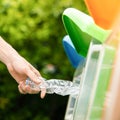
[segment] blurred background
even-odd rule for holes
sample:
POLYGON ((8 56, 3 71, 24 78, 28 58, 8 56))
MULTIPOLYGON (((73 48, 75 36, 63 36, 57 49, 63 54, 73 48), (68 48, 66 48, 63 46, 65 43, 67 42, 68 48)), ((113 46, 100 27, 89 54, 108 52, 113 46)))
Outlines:
MULTIPOLYGON (((71 7, 75 8, 87 13, 87 10, 83 0, 0 0, 0 35, 9 43, 26 59, 34 66, 39 70, 42 76, 48 79, 53 78, 63 79, 68 80, 72 80, 74 73, 75 69, 71 65, 64 51, 62 44, 62 40, 66 33, 62 21, 62 14, 65 9, 71 7)), ((30 94, 24 95, 20 94, 17 87, 17 84, 13 78, 9 74, 7 70, 5 65, 0 62, 0 120, 58 120, 63 120, 65 112, 68 99, 68 96, 50 95, 47 94, 44 99, 40 99, 39 94, 29 95, 30 94)))

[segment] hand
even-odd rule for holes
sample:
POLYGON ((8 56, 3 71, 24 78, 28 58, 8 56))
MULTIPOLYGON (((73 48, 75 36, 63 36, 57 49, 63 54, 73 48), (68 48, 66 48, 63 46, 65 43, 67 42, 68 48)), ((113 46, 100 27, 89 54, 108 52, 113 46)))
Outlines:
MULTIPOLYGON (((12 59, 12 60, 13 61, 8 64, 7 65, 8 70, 12 77, 17 81, 19 85, 18 84, 18 88, 20 92, 20 93, 24 94, 28 93, 31 94, 38 93, 39 91, 39 90, 34 88, 33 90, 33 88, 31 89, 27 84, 26 86, 25 82, 28 77, 34 82, 37 84, 41 84, 40 83, 42 84, 42 78, 39 72, 29 63, 23 58, 19 55, 16 55, 18 56, 14 56, 12 59)), ((41 90, 41 98, 45 98, 44 97, 46 93, 46 89, 45 88, 41 90)))
MULTIPOLYGON (((37 84, 42 84, 43 81, 42 81, 40 73, 28 62, 21 56, 20 56, 14 48, 9 44, 5 41, 4 41, 2 37, 0 37, 0 61, 4 63, 7 66, 8 70, 12 77, 16 80, 19 85, 18 84, 18 88, 20 92, 21 93, 25 94, 26 93, 30 93, 30 94, 34 93, 38 93, 40 91, 37 89, 33 89, 29 87, 29 86, 25 84, 25 82, 28 77, 34 82, 37 84)), ((46 89, 44 87, 41 91, 41 98, 43 98, 44 97, 46 93, 46 89)))

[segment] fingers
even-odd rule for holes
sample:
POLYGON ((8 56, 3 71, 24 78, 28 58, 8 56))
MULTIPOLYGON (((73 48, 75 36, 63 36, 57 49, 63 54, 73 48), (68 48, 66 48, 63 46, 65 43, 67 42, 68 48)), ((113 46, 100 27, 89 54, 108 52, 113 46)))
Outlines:
POLYGON ((28 66, 30 67, 25 68, 25 72, 28 77, 34 82, 37 84, 40 84, 43 78, 41 76, 38 70, 34 68, 31 64, 28 63, 28 66))
MULTIPOLYGON (((31 66, 32 71, 30 70, 27 71, 28 73, 29 78, 34 82, 38 84, 44 84, 44 80, 41 76, 39 72, 33 67, 31 66)), ((46 88, 42 88, 41 91, 40 97, 43 98, 45 97, 46 93, 46 88)))
POLYGON ((35 74, 37 73, 33 73, 35 72, 30 69, 27 69, 26 72, 27 76, 34 82, 37 84, 40 84, 41 82, 41 78, 40 80, 41 76, 39 74, 39 76, 35 74))
POLYGON ((35 88, 33 88, 31 89, 29 85, 25 85, 24 81, 23 83, 22 81, 18 86, 18 88, 20 92, 20 93, 25 94, 29 93, 30 94, 34 94, 39 93, 39 89, 35 88))
MULTIPOLYGON (((27 67, 23 68, 25 69, 23 70, 27 77, 29 77, 31 80, 32 81, 36 84, 38 85, 43 83, 44 81, 40 74, 38 70, 36 69, 30 64, 26 61, 25 62, 27 63, 27 67)), ((24 94, 28 93, 31 94, 35 94, 40 92, 41 90, 41 96, 40 94, 41 98, 44 98, 46 93, 46 89, 44 88, 40 89, 42 90, 35 88, 30 88, 30 86, 25 84, 25 82, 23 79, 24 82, 20 82, 18 88, 20 92, 20 93, 24 94)))
POLYGON ((21 85, 18 85, 18 89, 21 94, 26 94, 26 91, 23 90, 20 86, 21 85))
MULTIPOLYGON (((28 85, 24 85, 26 84, 23 82, 21 82, 18 86, 19 92, 22 94, 27 94, 27 93, 31 94, 35 94, 39 93, 40 90, 36 88, 32 88, 28 85)), ((40 97, 43 98, 45 97, 46 93, 46 88, 42 88, 41 90, 40 97)))
POLYGON ((46 93, 46 88, 42 88, 41 91, 40 97, 43 98, 45 97, 46 93))
POLYGON ((35 68, 30 64, 29 65, 31 69, 37 76, 41 76, 38 70, 35 68))

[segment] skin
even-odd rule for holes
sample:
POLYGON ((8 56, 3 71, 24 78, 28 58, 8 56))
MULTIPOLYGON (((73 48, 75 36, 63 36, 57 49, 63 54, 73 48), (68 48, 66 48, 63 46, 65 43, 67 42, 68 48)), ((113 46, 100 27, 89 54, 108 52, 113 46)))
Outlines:
MULTIPOLYGON (((18 88, 19 92, 23 94, 28 94, 26 93, 32 94, 39 93, 39 90, 34 88, 30 88, 30 86, 26 85, 25 82, 28 77, 34 82, 37 84, 42 84, 43 82, 43 80, 38 70, 36 69, 26 60, 9 44, 1 37, 0 38, 0 61, 4 64, 5 64, 11 76, 15 79, 18 84, 18 88)), ((43 98, 44 98, 46 93, 46 89, 44 88, 40 90, 42 91, 41 92, 40 97, 43 98)))

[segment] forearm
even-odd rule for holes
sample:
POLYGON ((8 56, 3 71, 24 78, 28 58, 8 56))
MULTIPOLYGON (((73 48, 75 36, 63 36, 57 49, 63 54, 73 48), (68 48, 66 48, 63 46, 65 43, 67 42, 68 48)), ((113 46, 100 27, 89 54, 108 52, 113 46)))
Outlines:
POLYGON ((0 61, 7 65, 9 62, 10 64, 10 60, 11 62, 13 58, 17 56, 15 55, 19 55, 18 54, 14 48, 11 47, 13 46, 9 45, 6 41, 5 42, 1 36, 0 39, 0 61))

